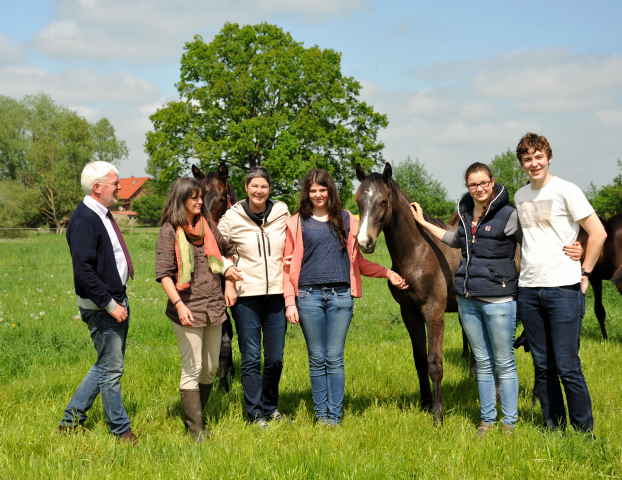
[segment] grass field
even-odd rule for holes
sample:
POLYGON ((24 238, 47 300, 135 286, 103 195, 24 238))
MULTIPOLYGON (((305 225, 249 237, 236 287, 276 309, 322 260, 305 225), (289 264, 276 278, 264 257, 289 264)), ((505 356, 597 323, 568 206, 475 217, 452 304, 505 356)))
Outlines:
MULTIPOLYGON (((108 433, 99 398, 93 406, 86 434, 63 437, 55 431, 63 410, 96 356, 87 330, 78 316, 69 254, 64 236, 45 234, 0 241, 0 479, 39 478, 261 478, 616 478, 622 476, 622 299, 611 285, 604 285, 610 341, 602 341, 590 296, 582 333, 581 358, 594 406, 596 441, 570 431, 565 435, 543 432, 540 409, 530 407, 533 370, 529 356, 521 350, 516 354, 520 382, 519 423, 514 437, 503 437, 497 428, 483 441, 475 441, 475 426, 479 420, 477 387, 461 357, 461 338, 456 314, 446 315, 443 395, 447 414, 443 427, 433 428, 431 415, 419 409, 419 388, 409 339, 384 280, 364 279, 364 298, 355 301, 355 313, 346 345, 346 394, 342 427, 332 431, 314 425, 305 343, 299 327, 288 329, 279 409, 293 420, 292 424, 275 425, 266 431, 245 424, 241 386, 237 377, 229 394, 213 393, 205 417, 213 438, 204 446, 194 445, 183 429, 178 389, 180 369, 179 351, 170 322, 164 315, 165 295, 154 279, 155 234, 136 234, 126 237, 136 270, 135 281, 129 284, 131 323, 122 385, 125 405, 141 444, 135 447, 121 444, 108 433)), ((370 259, 386 265, 390 260, 382 244, 370 259)), ((239 353, 235 345, 234 359, 239 373, 239 353)))

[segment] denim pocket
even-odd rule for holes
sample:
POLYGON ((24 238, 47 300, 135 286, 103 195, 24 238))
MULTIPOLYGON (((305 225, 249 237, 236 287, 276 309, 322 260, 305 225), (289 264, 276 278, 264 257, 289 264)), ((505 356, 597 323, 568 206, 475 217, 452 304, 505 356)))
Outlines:
POLYGON ((311 290, 299 290, 298 296, 297 297, 297 301, 301 302, 305 300, 309 295, 311 292, 311 290))
POLYGON ((343 300, 351 300, 352 297, 350 288, 335 288, 334 290, 334 294, 338 299, 343 300))

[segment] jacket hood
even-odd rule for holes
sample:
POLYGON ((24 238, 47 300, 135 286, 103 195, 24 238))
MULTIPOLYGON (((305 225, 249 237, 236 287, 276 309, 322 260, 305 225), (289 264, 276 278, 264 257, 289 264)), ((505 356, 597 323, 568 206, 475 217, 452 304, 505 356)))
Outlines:
MULTIPOLYGON (((495 184, 495 189, 496 195, 488 207, 486 215, 495 213, 509 203, 509 194, 506 188, 501 184, 495 184)), ((474 208, 474 203, 473 199, 469 193, 467 193, 458 201, 458 211, 461 216, 466 213, 471 214, 474 208)))

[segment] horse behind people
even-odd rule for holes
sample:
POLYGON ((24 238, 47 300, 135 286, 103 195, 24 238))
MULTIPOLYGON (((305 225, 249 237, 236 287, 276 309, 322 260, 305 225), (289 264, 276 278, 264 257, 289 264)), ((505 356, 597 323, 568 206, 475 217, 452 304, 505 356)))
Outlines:
MULTIPOLYGON (((209 171, 206 175, 196 166, 192 164, 192 172, 195 178, 199 180, 203 186, 204 196, 203 200, 214 222, 218 223, 221 218, 228 209, 234 204, 239 201, 228 179, 228 169, 224 163, 221 163, 217 172, 209 171)), ((227 309, 227 319, 222 325, 222 334, 220 355, 219 359, 220 369, 220 385, 223 390, 228 393, 230 389, 229 382, 229 378, 233 378, 235 374, 232 355, 232 344, 233 330, 231 320, 227 309)), ((224 292, 224 279, 222 279, 222 286, 224 292)))
MULTIPOLYGON (((392 261, 392 269, 401 275, 409 286, 409 290, 399 290, 388 282, 391 293, 400 306, 401 315, 412 342, 415 365, 418 374, 422 407, 433 411, 435 424, 442 422, 444 413, 441 389, 443 374, 442 348, 445 322, 444 312, 457 312, 457 301, 453 286, 455 273, 461 258, 461 250, 453 249, 428 235, 415 221, 410 210, 410 200, 393 179, 391 165, 386 162, 383 174, 373 173, 366 175, 359 164, 356 168, 357 177, 361 184, 356 195, 361 220, 358 241, 360 250, 364 253, 373 253, 379 232, 383 231, 392 261), (431 390, 428 376, 432 380, 434 397, 431 390)), ((426 219, 445 229, 456 230, 439 219, 432 219, 426 215, 426 219)))

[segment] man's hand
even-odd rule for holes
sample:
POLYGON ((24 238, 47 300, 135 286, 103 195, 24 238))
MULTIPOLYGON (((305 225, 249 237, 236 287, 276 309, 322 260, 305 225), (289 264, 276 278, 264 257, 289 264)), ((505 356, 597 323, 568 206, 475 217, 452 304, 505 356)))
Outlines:
POLYGON ((117 305, 113 311, 109 314, 116 320, 117 323, 121 323, 126 320, 127 320, 128 316, 128 313, 126 308, 122 305, 117 303, 117 305))
POLYGON ((586 294, 588 287, 589 282, 588 277, 584 276, 582 276, 581 279, 581 290, 584 296, 586 296, 586 294))

